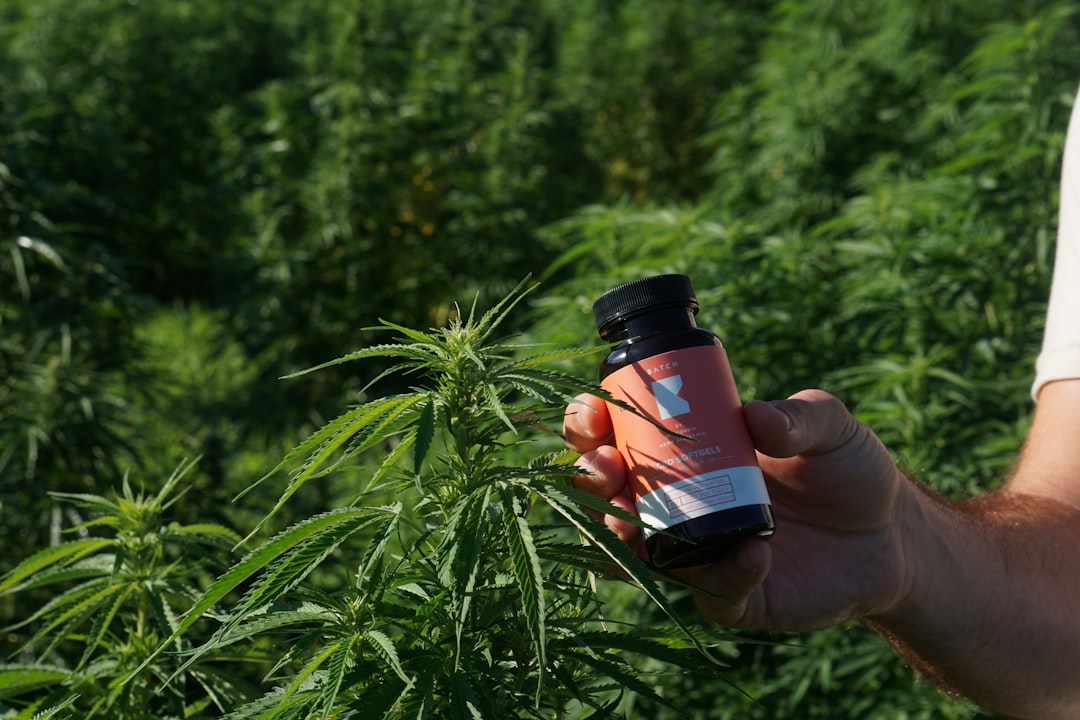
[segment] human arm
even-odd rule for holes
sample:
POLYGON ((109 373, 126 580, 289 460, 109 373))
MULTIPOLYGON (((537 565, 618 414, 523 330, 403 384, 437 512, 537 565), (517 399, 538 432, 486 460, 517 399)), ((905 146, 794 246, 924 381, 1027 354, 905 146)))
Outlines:
POLYGON ((868 624, 881 632, 913 664, 938 683, 962 693, 983 706, 1008 715, 1035 718, 1074 718, 1080 716, 1080 535, 1080 418, 1075 409, 1080 401, 1080 379, 1049 383, 1042 390, 1029 436, 1014 475, 1000 491, 959 503, 950 503, 918 489, 905 516, 910 519, 909 552, 916 564, 911 587, 905 598, 890 610, 867 618, 868 624))
POLYGON ((1063 162, 1058 232, 1053 279, 1042 350, 1037 361, 1033 392, 1038 397, 1033 424, 1013 476, 1000 491, 954 505, 927 495, 917 498, 916 510, 926 518, 915 525, 926 530, 911 553, 920 560, 907 601, 871 621, 901 652, 933 678, 1001 712, 1027 718, 1080 717, 1080 566, 1080 414, 1080 325, 1075 317, 1080 295, 1080 114, 1074 107, 1063 162))
POLYGON ((1080 327, 1075 316, 1080 298, 1080 107, 1074 104, 1063 160, 1057 242, 1052 286, 1042 349, 1038 358, 1033 393, 1038 397, 1033 424, 1012 478, 999 491, 955 505, 927 495, 916 497, 916 510, 925 517, 915 526, 926 530, 911 552, 920 560, 907 601, 882 616, 869 620, 908 658, 935 679, 1002 713, 1037 718, 1080 717, 1080 615, 1075 611, 1080 600, 1080 415, 1080 327))

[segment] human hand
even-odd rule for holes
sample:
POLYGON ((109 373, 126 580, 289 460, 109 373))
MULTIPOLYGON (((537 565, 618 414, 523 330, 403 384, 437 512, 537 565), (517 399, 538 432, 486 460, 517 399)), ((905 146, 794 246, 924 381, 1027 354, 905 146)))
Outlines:
MULTIPOLYGON (((705 615, 724 625, 794 631, 815 629, 887 611, 901 601, 910 586, 911 574, 902 531, 905 519, 918 512, 914 486, 900 473, 884 445, 867 427, 857 422, 838 399, 821 390, 807 390, 781 401, 747 403, 744 414, 771 497, 777 528, 772 539, 746 538, 717 562, 677 572, 693 589, 698 606, 705 615)), ((635 512, 626 485, 626 465, 612 444, 611 420, 604 402, 592 396, 580 396, 566 410, 563 429, 567 445, 582 453, 577 465, 588 472, 574 479, 578 488, 607 499, 620 508, 635 512)), ((640 527, 609 515, 603 521, 622 539, 643 554, 640 527)))

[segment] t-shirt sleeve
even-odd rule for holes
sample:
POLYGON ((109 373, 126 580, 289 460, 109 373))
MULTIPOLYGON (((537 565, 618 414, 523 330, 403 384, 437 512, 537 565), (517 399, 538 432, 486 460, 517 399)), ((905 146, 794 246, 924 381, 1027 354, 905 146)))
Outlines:
POLYGON ((1080 378, 1080 100, 1074 106, 1067 135, 1062 169, 1058 234, 1052 283, 1042 348, 1036 362, 1036 375, 1031 394, 1036 398, 1041 388, 1050 381, 1074 378, 1080 378))

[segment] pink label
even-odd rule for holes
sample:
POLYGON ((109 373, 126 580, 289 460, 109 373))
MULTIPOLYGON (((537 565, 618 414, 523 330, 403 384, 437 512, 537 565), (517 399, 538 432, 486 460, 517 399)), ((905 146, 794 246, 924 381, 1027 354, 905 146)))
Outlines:
MULTIPOLYGON (((757 459, 742 413, 742 407, 724 349, 718 345, 682 349, 660 354, 618 370, 601 382, 604 389, 656 423, 614 405, 610 405, 616 442, 630 469, 629 482, 636 502, 676 482, 682 489, 677 497, 668 498, 672 518, 685 514, 695 516, 708 513, 715 508, 741 504, 723 470, 734 468, 757 469, 757 459), (696 491, 686 482, 709 476, 696 491), (666 433, 655 425, 682 436, 666 433)), ((767 498, 762 479, 752 495, 767 498)))

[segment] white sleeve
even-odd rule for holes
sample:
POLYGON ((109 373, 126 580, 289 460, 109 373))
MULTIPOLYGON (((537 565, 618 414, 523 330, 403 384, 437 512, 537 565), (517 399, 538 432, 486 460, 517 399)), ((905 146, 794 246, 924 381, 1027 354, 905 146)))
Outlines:
POLYGON ((1042 349, 1036 363, 1036 375, 1031 394, 1036 398, 1041 387, 1049 381, 1080 377, 1080 97, 1074 106, 1066 140, 1062 169, 1058 234, 1051 292, 1042 349))

